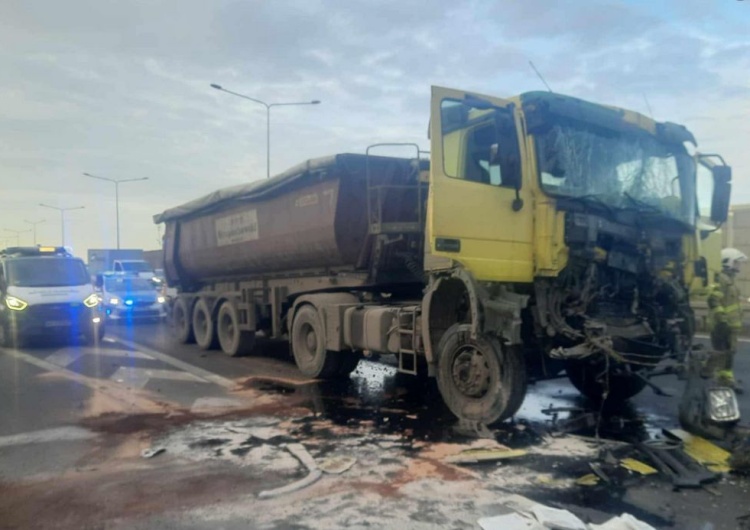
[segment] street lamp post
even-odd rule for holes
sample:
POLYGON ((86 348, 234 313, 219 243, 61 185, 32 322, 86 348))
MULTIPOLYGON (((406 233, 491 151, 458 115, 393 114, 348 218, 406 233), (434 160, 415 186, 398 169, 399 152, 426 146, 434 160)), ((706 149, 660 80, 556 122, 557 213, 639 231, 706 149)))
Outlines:
POLYGON ((117 249, 120 249, 120 228, 119 205, 119 184, 129 182, 148 180, 148 177, 135 178, 129 179, 112 179, 94 175, 84 172, 83 175, 92 178, 109 182, 115 184, 116 213, 116 227, 117 249))
POLYGON ((9 232, 11 232, 15 234, 16 242, 16 246, 20 246, 20 234, 28 232, 31 232, 31 229, 22 230, 8 229, 4 229, 9 232))
POLYGON ((45 219, 40 219, 42 220, 34 221, 24 220, 24 222, 32 225, 33 229, 34 246, 35 245, 37 245, 37 225, 45 222, 45 219))
POLYGON ((270 120, 271 114, 270 112, 272 107, 284 106, 317 105, 322 102, 319 100, 315 100, 304 102, 271 103, 267 103, 259 99, 253 98, 224 88, 216 83, 209 85, 213 88, 262 105, 266 108, 267 128, 267 178, 270 178, 270 134, 271 124, 270 120))
POLYGON ((61 236, 62 246, 65 247, 65 212, 69 211, 74 210, 84 209, 84 206, 62 208, 41 203, 40 202, 40 206, 56 210, 60 212, 61 224, 61 236))

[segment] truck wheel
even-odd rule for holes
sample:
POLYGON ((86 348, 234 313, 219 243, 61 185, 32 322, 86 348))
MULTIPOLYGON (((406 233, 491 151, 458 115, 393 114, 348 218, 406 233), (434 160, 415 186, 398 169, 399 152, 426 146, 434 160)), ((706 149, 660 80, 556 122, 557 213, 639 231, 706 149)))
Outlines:
POLYGON ((193 332, 196 344, 202 349, 207 350, 216 348, 217 344, 216 329, 215 323, 212 318, 211 311, 206 300, 201 298, 195 304, 193 308, 192 323, 193 332))
MULTIPOLYGON (((606 369, 603 365, 580 362, 569 362, 566 367, 566 372, 570 381, 577 390, 592 401, 601 402, 605 388, 605 382, 597 379, 606 369)), ((607 398, 607 402, 624 402, 638 394, 645 388, 646 383, 640 379, 631 375, 610 373, 608 383, 609 392, 607 398)))
POLYGON ((475 339, 471 339, 471 326, 467 324, 455 324, 444 333, 437 350, 438 358, 437 382, 439 390, 446 404, 453 413, 461 419, 480 422, 487 425, 505 420, 513 416, 521 406, 525 396, 527 383, 525 365, 523 358, 518 348, 504 348, 496 338, 480 335, 475 339))
POLYGON ((331 378, 337 376, 340 365, 340 353, 326 350, 326 342, 325 329, 318 312, 312 305, 303 305, 295 313, 292 328, 291 339, 292 351, 297 365, 301 372, 310 377, 331 378))
POLYGON ((222 351, 228 355, 233 356, 240 356, 250 353, 255 343, 255 333, 250 331, 244 331, 239 329, 239 315, 236 306, 230 301, 226 301, 221 304, 216 323, 218 340, 222 351))
POLYGON ((195 341, 192 327, 190 313, 188 305, 184 298, 178 298, 175 302, 172 311, 172 316, 171 320, 173 332, 178 341, 183 344, 191 343, 195 341))

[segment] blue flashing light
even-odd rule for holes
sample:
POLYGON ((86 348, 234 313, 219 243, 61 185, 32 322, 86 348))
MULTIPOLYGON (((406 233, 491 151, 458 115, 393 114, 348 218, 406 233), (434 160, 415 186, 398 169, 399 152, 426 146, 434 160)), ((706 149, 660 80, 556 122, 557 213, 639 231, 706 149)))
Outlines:
POLYGON ((132 306, 134 302, 134 301, 129 299, 125 301, 125 305, 130 306, 132 306))

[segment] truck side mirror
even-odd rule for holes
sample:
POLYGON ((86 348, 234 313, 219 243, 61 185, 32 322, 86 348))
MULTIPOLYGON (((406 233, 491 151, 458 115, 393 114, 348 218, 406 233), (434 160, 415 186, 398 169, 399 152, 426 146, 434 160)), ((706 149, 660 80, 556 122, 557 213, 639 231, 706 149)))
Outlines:
POLYGON ((724 223, 728 219, 729 207, 731 196, 731 178, 732 172, 730 166, 718 165, 711 168, 714 182, 714 187, 712 199, 710 216, 712 221, 719 223, 724 223))

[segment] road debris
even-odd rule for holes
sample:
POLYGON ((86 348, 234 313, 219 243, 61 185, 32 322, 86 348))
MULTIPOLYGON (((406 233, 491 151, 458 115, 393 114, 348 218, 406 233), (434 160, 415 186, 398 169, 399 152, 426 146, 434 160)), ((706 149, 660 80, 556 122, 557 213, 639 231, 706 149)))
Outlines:
POLYGON ((625 458, 620 461, 619 465, 624 468, 642 475, 646 476, 658 473, 658 470, 640 461, 633 458, 625 458))
POLYGON ((592 524, 588 526, 590 530, 656 530, 655 528, 648 524, 635 518, 629 514, 624 514, 611 519, 600 525, 596 525, 592 524))
POLYGON ((732 469, 729 463, 731 453, 703 438, 689 433, 680 429, 663 430, 665 435, 682 442, 684 451, 693 459, 697 462, 705 466, 710 470, 719 473, 727 473, 732 469))
POLYGON ((341 474, 350 469, 356 462, 355 458, 348 456, 337 456, 320 459, 317 462, 318 468, 322 471, 329 474, 341 474))
POLYGON ((146 449, 141 452, 141 456, 144 458, 149 459, 154 457, 166 451, 166 448, 162 447, 156 447, 158 448, 154 448, 146 449))
POLYGON ((545 528, 535 520, 521 515, 517 513, 512 513, 490 517, 482 518, 477 521, 480 527, 484 530, 545 530, 545 528))
POLYGON ((587 530, 587 525, 571 512, 565 510, 549 507, 538 503, 531 511, 539 523, 545 528, 557 530, 587 530))
POLYGON ((638 448, 650 458, 659 470, 671 477, 673 485, 676 489, 685 488, 700 488, 703 484, 713 482, 720 478, 720 474, 710 471, 694 460, 683 451, 680 443, 672 442, 665 440, 652 440, 648 442, 638 444, 638 448))
POLYGON ((293 455, 308 469, 309 473, 306 477, 295 482, 279 488, 261 491, 258 496, 261 499, 267 499, 294 492, 309 486, 321 478, 322 474, 314 459, 303 445, 298 443, 294 443, 286 445, 286 449, 293 455))
POLYGON ((596 486, 600 481, 599 477, 595 473, 590 473, 580 477, 580 478, 576 479, 575 484, 582 486, 596 486))
POLYGON ((529 451, 523 450, 513 450, 509 448, 502 448, 498 449, 471 449, 463 451, 457 455, 446 457, 443 462, 454 464, 476 464, 486 462, 492 462, 516 458, 527 455, 529 451))

